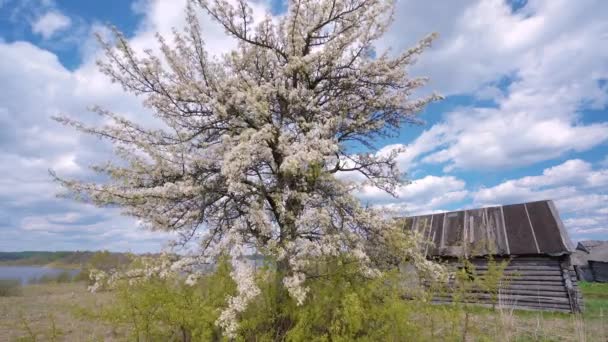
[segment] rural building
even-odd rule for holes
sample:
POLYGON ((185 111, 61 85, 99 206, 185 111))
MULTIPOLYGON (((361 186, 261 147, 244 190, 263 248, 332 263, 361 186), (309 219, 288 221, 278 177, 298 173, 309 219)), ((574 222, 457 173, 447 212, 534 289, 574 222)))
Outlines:
POLYGON ((608 241, 587 240, 579 242, 572 257, 574 266, 579 280, 586 281, 608 282, 608 241))
MULTIPOLYGON (((582 299, 577 286, 577 278, 571 260, 571 255, 574 249, 553 202, 549 200, 457 211, 405 218, 405 228, 419 231, 430 243, 426 249, 427 257, 441 260, 447 263, 449 267, 455 268, 462 264, 463 257, 475 265, 475 274, 483 276, 488 268, 488 256, 497 261, 509 261, 504 273, 505 281, 500 290, 500 305, 514 308, 577 312, 582 310, 582 299)), ((496 305, 496 298, 481 290, 472 294, 468 301, 484 305, 496 305)), ((446 296, 435 298, 436 302, 448 302, 452 299, 446 296)))

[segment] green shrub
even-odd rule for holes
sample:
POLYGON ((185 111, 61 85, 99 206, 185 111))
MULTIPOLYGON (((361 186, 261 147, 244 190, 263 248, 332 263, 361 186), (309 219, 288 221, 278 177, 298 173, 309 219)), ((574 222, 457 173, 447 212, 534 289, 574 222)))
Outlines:
POLYGON ((419 328, 413 322, 413 315, 419 302, 415 300, 404 300, 402 296, 403 292, 400 286, 403 275, 395 271, 385 273, 382 277, 370 279, 360 276, 355 264, 349 264, 339 259, 323 265, 322 276, 310 279, 307 283, 310 290, 306 301, 299 307, 276 281, 272 281, 273 277, 272 271, 265 271, 271 274, 260 274, 260 285, 262 292, 248 307, 241 317, 239 341, 272 341, 284 339, 288 341, 342 341, 365 340, 370 341, 389 340, 420 340, 419 328))
POLYGON ((92 269, 96 269, 106 271, 118 270, 127 266, 133 261, 133 256, 130 254, 116 253, 112 253, 108 251, 96 251, 91 257, 86 266, 92 269))
POLYGON ((221 330, 214 324, 220 313, 219 309, 223 306, 228 295, 234 294, 236 286, 230 277, 230 268, 227 263, 221 262, 215 272, 201 278, 197 284, 193 286, 185 285, 183 279, 161 279, 156 277, 143 282, 131 284, 127 281, 122 282, 115 288, 116 302, 112 306, 102 311, 98 317, 115 325, 126 325, 130 327, 130 331, 133 340, 159 341, 166 340, 201 341, 218 340, 221 336, 221 330))
POLYGON ((69 271, 65 270, 56 275, 55 276, 55 282, 60 283, 67 283, 72 282, 73 278, 72 273, 69 271))
POLYGON ((21 282, 19 279, 0 279, 0 297, 18 296, 22 293, 21 282))
POLYGON ((77 282, 90 282, 90 278, 89 277, 90 273, 90 269, 88 267, 84 267, 73 277, 72 281, 77 282))
POLYGON ((97 270, 109 273, 123 271, 137 263, 137 259, 132 254, 126 253, 112 253, 108 251, 97 251, 92 254, 88 262, 82 265, 80 271, 72 277, 71 281, 76 282, 86 282, 88 286, 93 285, 94 281, 90 279, 91 270, 97 270))
MULTIPOLYGON (((309 289, 307 298, 302 305, 297 305, 283 287, 272 266, 257 270, 256 276, 261 292, 238 317, 239 325, 237 341, 424 341, 428 340, 457 341, 468 340, 471 335, 481 341, 492 341, 491 331, 479 331, 472 317, 479 314, 478 308, 458 304, 443 306, 429 304, 435 293, 407 291, 404 284, 416 275, 396 269, 384 272, 380 277, 366 278, 361 275, 356 264, 340 258, 314 263, 315 276, 310 276, 305 284, 309 289)), ((181 277, 165 279, 153 278, 146 281, 129 284, 128 280, 121 281, 115 289, 116 301, 96 316, 118 326, 127 326, 133 340, 170 340, 193 341, 226 340, 216 322, 220 314, 227 304, 227 297, 236 293, 236 286, 230 276, 231 266, 224 260, 218 264, 215 271, 203 277, 193 286, 186 285, 181 277)), ((503 265, 490 261, 491 272, 483 279, 469 279, 465 272, 457 276, 461 279, 452 291, 467 296, 466 291, 474 285, 496 294, 503 265)))
POLYGON ((45 274, 39 277, 33 277, 28 280, 28 284, 41 284, 64 283, 69 283, 74 281, 74 277, 70 271, 64 270, 59 273, 55 274, 45 274))

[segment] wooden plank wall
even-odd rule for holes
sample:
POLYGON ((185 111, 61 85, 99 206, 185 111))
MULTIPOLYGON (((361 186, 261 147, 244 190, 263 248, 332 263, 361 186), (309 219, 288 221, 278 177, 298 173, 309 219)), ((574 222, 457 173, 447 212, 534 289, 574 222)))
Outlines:
POLYGON ((590 270, 593 276, 593 281, 600 282, 608 282, 608 262, 596 261, 591 260, 588 262, 590 270))
MULTIPOLYGON (((583 310, 581 295, 577 285, 577 279, 574 269, 569 262, 569 255, 559 257, 541 256, 515 257, 511 259, 504 273, 506 285, 500 289, 500 303, 496 303, 490 293, 479 290, 474 290, 467 297, 466 301, 487 306, 500 305, 507 308, 542 310, 569 312, 579 312, 583 310)), ((475 265, 475 276, 483 276, 488 270, 487 260, 483 258, 474 258, 469 260, 475 265)), ((433 301, 437 303, 452 303, 452 296, 447 294, 434 297, 433 301)), ((455 259, 447 260, 450 268, 457 269, 461 263, 455 259)), ((506 259, 494 259, 498 262, 506 259)))

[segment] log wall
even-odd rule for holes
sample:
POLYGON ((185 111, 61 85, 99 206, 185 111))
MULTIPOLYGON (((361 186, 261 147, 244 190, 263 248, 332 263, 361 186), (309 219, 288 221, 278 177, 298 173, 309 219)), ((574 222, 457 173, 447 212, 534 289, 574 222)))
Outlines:
MULTIPOLYGON (((488 306, 497 306, 510 308, 570 312, 579 312, 583 310, 582 297, 577 284, 577 277, 568 255, 558 257, 544 256, 535 256, 504 258, 495 258, 496 263, 505 260, 510 260, 503 274, 497 300, 495 295, 481 289, 472 289, 461 301, 488 306)), ((469 260, 475 265, 474 277, 483 277, 488 269, 487 258, 473 258, 469 260)), ((453 301, 454 295, 448 293, 434 297, 433 301, 437 303, 449 303, 453 301)), ((446 259, 448 267, 455 269, 463 266, 457 259, 446 259)))

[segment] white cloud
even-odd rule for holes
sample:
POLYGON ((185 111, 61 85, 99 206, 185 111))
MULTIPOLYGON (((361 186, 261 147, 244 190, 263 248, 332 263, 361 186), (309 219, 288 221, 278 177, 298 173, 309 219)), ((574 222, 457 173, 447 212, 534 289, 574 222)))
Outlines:
MULTIPOLYGON (((146 124, 154 124, 153 116, 141 103, 141 99, 129 95, 97 70, 94 61, 102 55, 90 38, 81 44, 82 64, 74 70, 68 70, 60 62, 55 54, 27 42, 0 43, 0 79, 7 80, 0 94, 0 222, 1 233, 11 245, 0 243, 0 249, 8 250, 21 243, 21 248, 45 249, 107 248, 141 250, 157 250, 169 238, 166 234, 150 232, 143 233, 134 219, 122 216, 117 209, 98 208, 55 197, 61 188, 51 180, 47 169, 52 168, 64 177, 89 178, 93 176, 86 166, 113 158, 108 145, 95 138, 84 136, 51 120, 52 115, 66 114, 88 122, 95 122, 100 119, 85 110, 92 105, 98 105, 146 124), (80 213, 77 218, 69 213, 80 213)), ((172 28, 181 28, 185 22, 185 1, 173 2, 156 0, 140 3, 145 10, 143 20, 130 40, 136 51, 158 46, 154 34, 158 32, 170 38, 172 28)), ((212 23, 208 16, 201 15, 201 26, 208 40, 206 45, 212 55, 228 51, 234 44, 217 24, 212 23)), ((58 20, 60 13, 52 10, 31 26, 33 30, 48 39, 69 26, 70 21, 58 20)), ((256 14, 264 13, 262 5, 256 5, 256 14)), ((92 25, 91 31, 105 30, 97 25, 92 25)))
POLYGON ((436 32, 440 35, 433 48, 422 56, 414 71, 431 77, 431 87, 448 95, 458 93, 472 93, 486 83, 495 81, 498 77, 514 70, 514 60, 537 39, 543 19, 535 17, 527 17, 525 13, 513 14, 506 1, 496 0, 482 1, 466 0, 456 1, 405 1, 397 2, 396 20, 388 34, 380 44, 380 48, 392 47, 395 52, 410 45, 430 32, 436 32))
POLYGON ((401 186, 396 189, 397 198, 393 197, 385 192, 370 186, 365 186, 361 191, 356 194, 362 201, 367 202, 408 215, 418 214, 431 212, 439 210, 444 206, 460 202, 466 198, 469 194, 466 188, 466 183, 462 180, 452 176, 441 176, 443 177, 429 175, 422 178, 413 180, 410 184, 401 186))
POLYGON ((608 186, 608 173, 606 169, 592 170, 592 164, 579 159, 571 159, 559 165, 545 169, 542 175, 538 176, 529 176, 516 180, 510 182, 523 187, 536 187, 574 185, 586 188, 596 188, 608 186))
POLYGON ((542 175, 525 177, 509 180, 492 187, 480 189, 473 194, 473 200, 476 205, 480 206, 521 202, 550 199, 554 200, 561 214, 565 214, 568 218, 564 221, 566 226, 575 234, 581 234, 600 233, 599 228, 608 228, 608 183, 607 179, 608 169, 593 170, 589 163, 577 159, 567 161, 559 165, 544 170, 542 175))
POLYGON ((574 159, 544 170, 541 176, 529 176, 506 181, 495 186, 481 189, 474 194, 474 201, 479 204, 498 203, 509 203, 545 199, 559 199, 562 203, 567 204, 563 209, 569 212, 578 210, 593 206, 597 203, 601 206, 607 206, 601 200, 604 196, 599 193, 601 189, 608 188, 608 169, 592 170, 592 165, 579 159, 574 159), (587 190, 598 191, 599 194, 582 193, 587 190), (597 196, 596 201, 592 200, 592 196, 597 196))
POLYGON ((53 10, 48 12, 41 16, 34 22, 32 24, 32 32, 42 35, 43 39, 49 39, 58 32, 65 30, 71 26, 71 19, 63 14, 57 11, 53 10))
MULTIPOLYGON (((78 212, 68 212, 64 214, 30 215, 23 217, 20 222, 21 229, 19 235, 13 236, 5 241, 11 244, 0 241, 0 250, 15 250, 15 244, 24 244, 30 248, 47 250, 92 249, 105 249, 123 251, 145 252, 157 250, 170 239, 176 237, 172 234, 147 231, 137 227, 129 218, 121 217, 116 209, 110 210, 87 206, 78 208, 78 212)), ((14 234, 14 231, 8 230, 7 235, 14 234)))
POLYGON ((76 173, 82 170, 76 161, 76 156, 74 153, 70 153, 58 157, 52 164, 52 169, 65 174, 71 174, 76 173))
MULTIPOLYGON (((600 0, 588 0, 577 2, 562 0, 528 0, 524 7, 514 13, 508 1, 498 0, 487 0, 423 1, 405 0, 397 2, 396 19, 388 33, 379 44, 380 49, 391 49, 396 52, 413 45, 416 41, 431 32, 437 32, 441 35, 432 48, 421 57, 418 64, 414 69, 415 73, 431 77, 431 86, 447 95, 455 94, 472 93, 519 69, 523 65, 529 63, 531 55, 541 53, 548 43, 555 43, 568 38, 569 33, 577 35, 595 25, 601 26, 608 4, 600 0)), ((593 54, 592 49, 587 49, 585 55, 593 54)))
POLYGON ((439 90, 445 94, 468 94, 479 99, 493 99, 495 107, 474 107, 460 108, 447 113, 442 121, 427 130, 409 146, 409 151, 400 156, 400 164, 404 170, 423 163, 444 164, 446 172, 455 169, 505 169, 528 165, 562 156, 566 153, 586 151, 608 141, 608 123, 604 120, 587 123, 583 111, 587 109, 605 109, 608 103, 608 65, 604 62, 608 57, 608 23, 602 14, 608 12, 608 3, 601 1, 529 1, 518 12, 513 12, 505 0, 484 1, 419 2, 413 1, 398 2, 397 20, 391 32, 381 47, 391 46, 396 49, 410 45, 425 32, 438 31, 443 34, 435 46, 422 56, 413 73, 431 77, 430 88, 439 90), (403 32, 409 33, 405 40, 403 32))
MULTIPOLYGON (((141 51, 152 48, 157 47, 157 40, 155 36, 157 32, 167 37, 171 35, 173 28, 182 28, 186 24, 185 13, 186 0, 163 1, 159 0, 140 1, 133 2, 133 9, 138 13, 145 13, 145 16, 135 35, 130 41, 134 49, 141 51)), ((230 51, 236 47, 236 41, 226 35, 225 29, 205 12, 200 10, 199 15, 199 22, 202 30, 206 48, 209 54, 219 56, 230 51)), ((264 18, 266 14, 270 9, 269 4, 262 1, 252 1, 248 3, 252 8, 254 22, 258 22, 264 18)), ((171 39, 166 39, 169 44, 171 39)))
POLYGON ((529 112, 521 113, 504 113, 500 109, 488 108, 476 108, 449 113, 444 121, 436 124, 424 132, 409 145, 404 145, 405 152, 399 154, 397 161, 401 169, 408 170, 428 164, 444 164, 446 173, 455 169, 467 170, 476 169, 509 169, 559 157, 568 152, 579 152, 588 150, 608 141, 608 123, 596 123, 585 125, 577 123, 578 119, 541 118, 529 112))
MULTIPOLYGON (((523 9, 514 14, 504 1, 421 1, 405 0, 398 2, 395 25, 379 48, 391 46, 398 52, 431 31, 439 31, 442 37, 413 70, 413 74, 432 76, 431 88, 450 94, 465 94, 494 101, 496 108, 460 108, 446 114, 445 119, 422 134, 397 159, 404 170, 439 163, 450 169, 507 169, 595 147, 608 139, 607 122, 586 123, 580 110, 587 108, 603 109, 608 101, 607 89, 599 80, 608 78, 607 22, 602 18, 608 3, 600 1, 529 1, 523 9), (507 87, 498 83, 506 76, 511 82, 507 87)), ((118 210, 97 208, 54 198, 59 186, 50 181, 47 170, 50 166, 64 175, 88 177, 85 165, 110 158, 108 146, 64 128, 49 119, 52 114, 64 113, 92 121, 97 119, 86 114, 86 107, 96 104, 147 123, 150 117, 137 98, 126 94, 97 70, 93 61, 101 55, 92 39, 81 43, 82 65, 71 71, 62 66, 54 54, 26 42, 0 43, 0 79, 7 80, 0 94, 0 211, 0 228, 7 241, 22 241, 23 246, 45 246, 43 236, 55 233, 56 248, 77 248, 98 243, 118 249, 157 249, 163 239, 150 232, 142 242, 134 220, 119 216, 118 210), (25 235, 21 228, 31 229, 25 235)), ((587 213, 589 218, 598 219, 608 216, 606 188, 607 172, 580 160, 571 160, 537 175, 508 181, 493 187, 480 189, 473 194, 475 204, 494 204, 543 198, 557 198, 560 209, 570 214, 587 213)), ((459 204, 471 196, 463 180, 450 175, 422 177, 398 189, 398 200, 368 188, 360 194, 361 198, 409 214, 432 212, 459 204)), ((136 10, 145 16, 130 40, 136 50, 156 47, 155 32, 168 35, 173 27, 180 28, 184 23, 184 0, 174 1, 137 1, 136 10)), ((236 46, 206 14, 200 17, 209 52, 218 56, 236 46)), ((34 23, 31 29, 46 38, 53 38, 59 31, 79 25, 68 18, 68 25, 60 20, 34 23)), ((594 221, 570 221, 572 229, 601 229, 594 221)), ((255 15, 260 18, 268 8, 264 1, 255 3, 255 15)), ((12 247, 0 242, 0 250, 12 247)), ((46 13, 62 14, 45 7, 46 13)), ((104 29, 95 25, 90 29, 98 31, 104 29)))
POLYGON ((572 230, 576 234, 583 235, 587 234, 608 233, 608 227, 606 227, 606 218, 601 216, 593 216, 595 217, 573 218, 564 220, 564 224, 572 230))
MULTIPOLYGON (((608 140, 608 123, 596 123, 587 125, 577 124, 575 118, 567 119, 557 117, 551 118, 544 118, 532 109, 518 113, 501 111, 501 109, 478 108, 451 113, 445 121, 436 125, 423 133, 420 139, 432 143, 425 149, 433 151, 420 160, 426 163, 440 163, 446 165, 445 170, 462 169, 488 169, 513 168, 555 158, 572 151, 579 152, 590 149, 608 140)), ((417 140, 414 145, 421 143, 417 140)))

